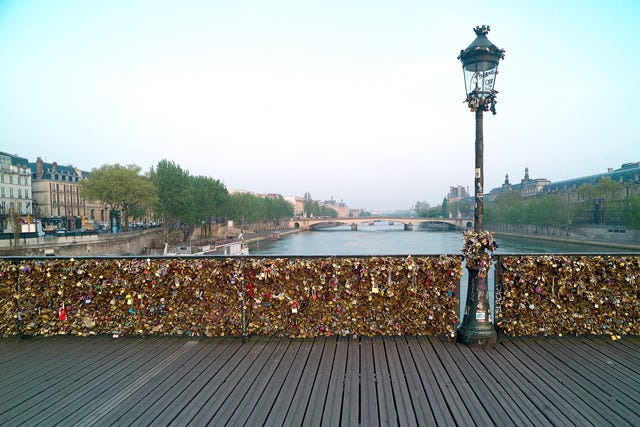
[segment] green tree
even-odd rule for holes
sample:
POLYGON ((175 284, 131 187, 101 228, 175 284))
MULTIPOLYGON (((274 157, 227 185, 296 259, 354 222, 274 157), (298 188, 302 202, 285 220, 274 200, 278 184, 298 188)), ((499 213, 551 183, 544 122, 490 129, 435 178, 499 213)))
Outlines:
POLYGON ((213 219, 221 216, 228 210, 229 196, 225 186, 218 180, 204 176, 191 176, 188 171, 181 168, 178 164, 164 159, 159 162, 155 170, 152 170, 150 175, 158 190, 158 203, 155 211, 162 217, 168 232, 180 230, 182 242, 189 240, 195 228, 204 224, 210 224, 213 219))
POLYGON ((124 229, 128 229, 128 217, 132 210, 138 215, 155 204, 157 193, 153 184, 148 178, 140 174, 141 168, 136 165, 123 166, 117 164, 113 165, 104 165, 99 168, 94 168, 86 179, 80 182, 80 193, 86 200, 99 201, 109 204, 114 209, 121 209, 123 213, 124 229))
POLYGON ((441 206, 441 215, 444 219, 445 218, 449 217, 449 212, 450 214, 449 207, 449 201, 447 197, 444 197, 441 206))
POLYGON ((624 223, 626 227, 636 230, 640 230, 640 194, 636 194, 627 200, 628 206, 625 210, 623 214, 624 223))
POLYGON ((307 218, 309 218, 312 212, 314 206, 314 202, 309 192, 304 193, 304 212, 303 216, 307 218))
POLYGON ((429 203, 425 201, 419 201, 415 203, 414 209, 418 217, 428 217, 429 211, 431 207, 429 203))

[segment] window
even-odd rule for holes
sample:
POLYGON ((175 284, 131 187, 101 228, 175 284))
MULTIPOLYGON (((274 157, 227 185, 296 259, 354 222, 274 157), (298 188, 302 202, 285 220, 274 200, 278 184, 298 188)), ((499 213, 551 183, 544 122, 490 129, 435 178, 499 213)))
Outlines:
POLYGON ((25 190, 25 198, 27 198, 28 200, 29 196, 29 190, 25 190))
POLYGON ((0 170, 6 171, 5 170, 9 171, 10 165, 11 162, 9 157, 4 155, 0 155, 0 170))
POLYGON ((18 189, 18 198, 22 198, 22 189, 18 189))

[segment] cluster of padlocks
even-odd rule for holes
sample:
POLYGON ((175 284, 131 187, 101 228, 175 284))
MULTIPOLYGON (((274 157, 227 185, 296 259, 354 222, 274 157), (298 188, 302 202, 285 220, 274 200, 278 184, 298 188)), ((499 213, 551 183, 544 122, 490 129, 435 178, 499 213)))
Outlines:
POLYGON ((0 335, 110 334, 114 336, 131 335, 170 334, 204 336, 220 336, 249 334, 306 337, 322 335, 436 335, 453 336, 458 318, 458 288, 462 270, 462 258, 453 256, 415 257, 225 258, 148 258, 16 259, 0 261, 0 335))
POLYGON ((496 312, 498 325, 506 335, 537 335, 586 334, 609 335, 615 338, 629 334, 640 335, 640 256, 548 256, 510 256, 502 258, 501 289, 497 290, 496 312))

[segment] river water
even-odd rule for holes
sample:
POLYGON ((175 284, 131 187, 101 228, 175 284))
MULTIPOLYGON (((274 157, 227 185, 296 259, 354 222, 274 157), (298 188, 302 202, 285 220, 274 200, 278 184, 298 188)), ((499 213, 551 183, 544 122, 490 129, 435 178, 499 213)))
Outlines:
MULTIPOLYGON (((373 225, 361 224, 357 231, 352 231, 348 225, 343 225, 281 236, 279 241, 261 241, 249 245, 250 255, 268 255, 297 256, 320 255, 324 256, 341 255, 355 256, 362 255, 415 255, 460 254, 463 244, 462 232, 427 231, 419 228, 413 231, 405 231, 402 224, 389 225, 385 222, 377 222, 373 225)), ((500 248, 493 254, 554 253, 591 253, 620 252, 620 250, 610 249, 600 246, 594 246, 520 238, 496 236, 500 248)))

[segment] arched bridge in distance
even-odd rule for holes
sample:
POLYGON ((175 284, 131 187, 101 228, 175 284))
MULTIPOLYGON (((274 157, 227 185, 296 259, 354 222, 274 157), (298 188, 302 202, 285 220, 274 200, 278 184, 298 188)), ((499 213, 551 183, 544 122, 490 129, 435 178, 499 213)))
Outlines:
POLYGON ((352 230, 357 230, 360 225, 365 224, 372 225, 376 222, 387 222, 390 224, 399 223, 403 224, 405 230, 410 231, 416 226, 423 224, 429 224, 435 226, 441 225, 444 228, 448 229, 465 230, 473 228, 473 220, 461 218, 428 218, 406 217, 384 216, 375 216, 373 217, 353 217, 331 218, 310 218, 294 219, 290 220, 289 227, 304 230, 312 230, 319 227, 334 224, 341 224, 350 225, 352 230))

